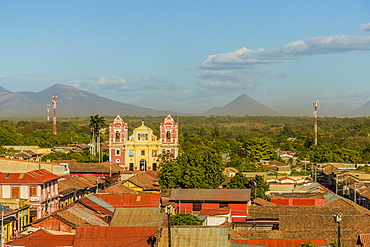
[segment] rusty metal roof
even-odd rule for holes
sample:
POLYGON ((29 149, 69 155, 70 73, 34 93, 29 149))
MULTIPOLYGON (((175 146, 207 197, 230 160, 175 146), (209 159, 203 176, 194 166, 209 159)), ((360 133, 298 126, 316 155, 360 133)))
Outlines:
POLYGON ((50 181, 58 179, 60 177, 44 169, 40 169, 42 170, 36 170, 25 173, 0 173, 0 184, 43 184, 50 181))
POLYGON ((163 213, 161 213, 159 208, 117 208, 113 216, 110 226, 114 226, 137 227, 158 227, 163 226, 166 218, 166 215, 163 213))
POLYGON ((73 247, 107 247, 105 246, 114 247, 121 247, 125 246, 136 247, 149 247, 153 246, 156 240, 154 236, 156 232, 156 227, 112 227, 83 226, 77 228, 73 247))
POLYGON ((6 244, 6 246, 17 246, 38 247, 58 247, 62 246, 66 247, 70 247, 74 246, 73 244, 75 236, 73 235, 59 235, 51 234, 46 231, 42 229, 39 230, 33 233, 22 238, 16 239, 11 242, 6 244))
POLYGON ((364 247, 370 247, 370 234, 359 234, 358 242, 357 243, 364 247))
MULTIPOLYGON (((200 247, 226 247, 230 246, 229 239, 229 228, 223 227, 207 227, 203 226, 195 227, 175 226, 171 228, 171 247, 200 247)), ((168 247, 168 233, 167 228, 163 228, 162 235, 159 240, 158 247, 168 247)))
POLYGON ((210 201, 219 202, 223 201, 224 202, 246 202, 250 201, 251 189, 172 189, 171 192, 170 201, 210 201))
MULTIPOLYGON (((245 240, 233 240, 236 242, 241 244, 245 244, 254 246, 269 247, 299 247, 302 245, 301 244, 309 242, 310 240, 249 240, 243 239, 245 240)), ((311 240, 316 246, 326 246, 326 241, 324 240, 311 240)))
POLYGON ((148 194, 143 193, 139 194, 122 194, 118 195, 110 194, 95 194, 95 197, 99 198, 103 200, 116 208, 119 207, 159 207, 160 205, 160 194, 148 194))

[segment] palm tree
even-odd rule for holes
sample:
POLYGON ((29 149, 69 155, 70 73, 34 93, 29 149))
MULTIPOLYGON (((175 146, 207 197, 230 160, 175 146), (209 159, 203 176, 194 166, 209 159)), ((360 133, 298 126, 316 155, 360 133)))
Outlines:
POLYGON ((100 131, 105 125, 105 119, 104 117, 100 117, 98 113, 97 115, 93 116, 90 116, 90 124, 89 126, 91 130, 92 142, 91 150, 91 154, 96 155, 96 153, 97 151, 100 156, 100 131))

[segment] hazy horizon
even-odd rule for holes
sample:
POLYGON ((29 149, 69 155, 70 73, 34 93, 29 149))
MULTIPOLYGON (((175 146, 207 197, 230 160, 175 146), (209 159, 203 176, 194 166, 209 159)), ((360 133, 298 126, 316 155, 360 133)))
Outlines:
POLYGON ((370 72, 368 65, 370 58, 370 20, 369 16, 370 2, 362 1, 312 1, 308 2, 294 1, 195 1, 179 2, 157 1, 103 1, 90 0, 57 2, 43 0, 34 2, 22 1, 2 1, 0 24, 2 32, 0 43, 0 85, 13 92, 26 91, 38 92, 54 84, 67 84, 116 101, 153 109, 174 111, 182 113, 201 113, 213 107, 223 107, 242 94, 246 94, 283 115, 312 116, 312 104, 315 99, 320 101, 319 115, 338 117, 363 105, 370 100, 370 72))

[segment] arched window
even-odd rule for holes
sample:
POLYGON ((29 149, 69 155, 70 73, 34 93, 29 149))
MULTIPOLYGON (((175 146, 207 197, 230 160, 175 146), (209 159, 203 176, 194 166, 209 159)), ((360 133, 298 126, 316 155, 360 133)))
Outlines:
POLYGON ((120 138, 120 132, 118 131, 117 130, 115 134, 116 136, 116 140, 119 140, 120 138))
POLYGON ((167 139, 171 139, 171 132, 169 131, 166 132, 166 137, 167 139))

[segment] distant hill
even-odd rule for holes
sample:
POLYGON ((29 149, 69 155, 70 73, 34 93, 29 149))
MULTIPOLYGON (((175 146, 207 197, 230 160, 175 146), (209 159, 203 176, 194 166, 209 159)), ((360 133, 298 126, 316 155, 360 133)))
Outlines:
POLYGON ((347 117, 357 117, 370 116, 370 101, 367 102, 367 103, 352 111, 344 115, 347 117))
POLYGON ((280 114, 252 98, 245 94, 243 94, 223 107, 215 107, 199 115, 211 116, 209 115, 220 115, 243 116, 247 115, 254 116, 279 116, 280 114))
POLYGON ((108 99, 68 85, 56 84, 38 93, 34 92, 23 92, 13 93, 0 86, 0 117, 35 117, 46 116, 46 104, 51 104, 52 96, 55 92, 58 98, 57 109, 57 115, 60 117, 90 116, 96 114, 111 116, 121 113, 121 115, 148 116, 146 115, 157 116, 166 116, 169 111, 160 111, 136 106, 108 99))

